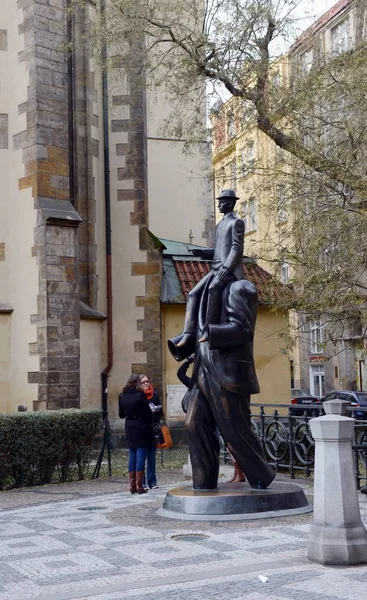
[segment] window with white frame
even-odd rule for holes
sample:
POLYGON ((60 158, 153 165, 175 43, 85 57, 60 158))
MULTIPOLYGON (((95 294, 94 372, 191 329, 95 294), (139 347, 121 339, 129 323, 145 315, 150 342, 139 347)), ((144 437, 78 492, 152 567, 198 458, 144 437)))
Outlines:
POLYGON ((281 279, 282 283, 287 284, 288 284, 289 280, 289 266, 287 262, 283 262, 281 266, 281 279))
POLYGON ((249 170, 253 170, 255 165, 255 146, 253 142, 252 142, 247 145, 248 152, 248 166, 249 170))
POLYGON ((256 203, 254 198, 253 198, 249 200, 248 221, 249 227, 249 231, 253 231, 257 229, 256 222, 256 203))
POLYGON ((234 136, 235 132, 235 123, 234 114, 231 112, 229 112, 227 116, 227 130, 228 138, 232 138, 234 136))
POLYGON ((277 201, 277 222, 279 223, 283 223, 287 221, 287 216, 286 197, 285 190, 283 186, 278 186, 277 193, 278 196, 277 201))
POLYGON ((301 54, 299 57, 299 61, 301 68, 302 71, 307 73, 311 71, 313 60, 313 51, 314 50, 310 49, 301 54))
POLYGON ((236 159, 233 159, 230 164, 230 185, 231 189, 235 189, 236 188, 237 180, 237 168, 236 159))
POLYGON ((250 142, 241 149, 240 154, 240 167, 241 175, 244 176, 253 171, 255 167, 255 149, 254 142, 250 142))
POLYGON ((248 232, 256 231, 257 227, 256 205, 256 201, 253 197, 250 200, 243 203, 244 212, 245 228, 245 233, 250 233, 248 232))
POLYGON ((243 100, 242 109, 242 119, 244 123, 247 123, 253 118, 254 114, 254 107, 252 102, 248 100, 243 100))
POLYGON ((333 54, 339 54, 346 51, 350 49, 351 44, 350 35, 350 22, 348 17, 335 26, 331 31, 331 42, 332 50, 333 54))
POLYGON ((310 321, 310 330, 311 352, 313 354, 323 354, 323 345, 322 347, 324 337, 323 334, 323 325, 320 318, 310 321))
POLYGON ((272 75, 272 83, 274 87, 278 87, 280 86, 280 82, 281 80, 279 71, 277 69, 272 75))
POLYGON ((325 373, 323 364, 318 364, 316 365, 310 365, 310 393, 320 399, 325 393, 325 373))

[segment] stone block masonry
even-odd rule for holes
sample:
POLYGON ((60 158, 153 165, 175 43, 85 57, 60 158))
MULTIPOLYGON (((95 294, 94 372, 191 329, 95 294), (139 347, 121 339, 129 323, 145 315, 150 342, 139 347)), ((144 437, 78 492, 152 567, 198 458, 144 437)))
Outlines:
MULTIPOLYGON (((162 395, 163 379, 163 358, 160 309, 160 290, 162 274, 162 264, 160 252, 148 232, 149 222, 149 207, 148 194, 146 132, 147 125, 146 96, 145 80, 138 67, 139 75, 134 74, 133 69, 127 74, 124 68, 124 60, 118 56, 112 61, 113 67, 112 79, 125 83, 125 89, 117 90, 113 83, 111 91, 112 105, 119 108, 114 114, 119 118, 111 118, 111 133, 117 142, 114 151, 118 158, 115 176, 118 202, 133 202, 133 210, 130 215, 130 224, 132 228, 137 227, 139 231, 139 249, 146 252, 146 262, 131 262, 131 276, 144 278, 145 295, 135 297, 135 306, 144 308, 144 319, 137 319, 137 331, 142 332, 138 339, 134 340, 134 352, 145 354, 143 361, 131 364, 131 372, 147 372, 158 392, 162 395)), ((141 52, 139 41, 130 49, 135 57, 141 52)))
POLYGON ((8 115, 6 114, 0 114, 0 149, 8 149, 9 145, 9 132, 8 115))
MULTIPOLYGON (((27 129, 13 137, 14 150, 23 150, 24 175, 19 180, 19 190, 31 188, 37 217, 32 254, 37 260, 39 279, 37 301, 38 313, 29 317, 37 329, 37 342, 29 344, 29 353, 40 357, 39 372, 28 372, 28 383, 39 386, 35 395, 34 410, 79 407, 80 338, 79 327, 79 244, 77 226, 80 220, 70 201, 69 170, 69 112, 68 99, 69 83, 67 75, 68 65, 65 4, 63 0, 53 0, 46 4, 43 0, 23 0, 17 4, 23 12, 23 22, 19 28, 19 35, 24 36, 24 51, 20 53, 19 60, 25 63, 30 75, 27 101, 19 107, 19 113, 26 113, 27 129)), ((2 127, 0 117, 0 145, 2 127)))
POLYGON ((7 51, 7 30, 0 30, 0 51, 7 51))

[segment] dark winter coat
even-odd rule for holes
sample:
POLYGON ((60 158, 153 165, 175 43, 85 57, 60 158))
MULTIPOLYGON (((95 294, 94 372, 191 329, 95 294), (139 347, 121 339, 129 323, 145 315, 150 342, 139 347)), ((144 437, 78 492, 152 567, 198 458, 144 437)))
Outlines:
POLYGON ((159 410, 151 411, 151 415, 152 421, 155 424, 159 424, 159 423, 161 419, 164 415, 163 414, 162 403, 157 393, 157 392, 154 391, 153 396, 149 401, 146 397, 146 401, 148 402, 148 406, 151 402, 152 403, 157 407, 161 407, 160 408, 159 410))
POLYGON ((149 407, 145 394, 141 391, 132 388, 120 394, 118 398, 119 404, 119 417, 125 420, 125 431, 127 443, 129 448, 135 448, 146 447, 150 445, 154 442, 152 423, 152 413, 149 407))

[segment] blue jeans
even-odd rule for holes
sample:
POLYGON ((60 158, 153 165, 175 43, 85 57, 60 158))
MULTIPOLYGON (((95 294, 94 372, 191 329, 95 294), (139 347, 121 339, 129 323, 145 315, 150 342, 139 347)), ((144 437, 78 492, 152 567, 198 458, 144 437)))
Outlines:
POLYGON ((151 488, 157 485, 156 472, 156 452, 157 448, 154 443, 146 448, 147 469, 146 476, 146 480, 144 476, 144 480, 143 485, 147 484, 151 488))
POLYGON ((140 448, 129 448, 128 470, 129 472, 136 471, 136 472, 143 471, 145 467, 145 462, 147 454, 147 447, 142 447, 140 448))

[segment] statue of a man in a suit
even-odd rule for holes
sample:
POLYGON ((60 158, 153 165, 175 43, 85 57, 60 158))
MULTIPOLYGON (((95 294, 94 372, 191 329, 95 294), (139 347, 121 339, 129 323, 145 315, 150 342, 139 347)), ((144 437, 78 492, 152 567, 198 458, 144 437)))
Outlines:
POLYGON ((223 190, 218 198, 218 208, 223 217, 216 228, 215 241, 215 247, 211 249, 204 249, 192 250, 193 254, 212 261, 211 271, 202 279, 188 295, 183 338, 178 346, 182 346, 190 341, 190 338, 196 340, 198 309, 200 300, 205 288, 207 288, 208 302, 206 314, 206 324, 219 322, 222 292, 229 283, 243 278, 243 268, 242 263, 244 244, 244 221, 236 217, 233 211, 238 198, 233 190, 223 190))
POLYGON ((188 396, 188 408, 185 426, 187 431, 193 474, 193 487, 198 490, 213 489, 217 487, 219 468, 219 442, 216 433, 217 426, 228 448, 244 472, 252 488, 266 488, 275 477, 274 471, 264 458, 259 441, 251 429, 250 406, 250 395, 259 392, 253 357, 253 341, 257 310, 257 293, 254 285, 243 279, 243 251, 244 223, 234 215, 233 211, 237 198, 234 190, 223 190, 218 199, 218 206, 224 217, 216 227, 215 249, 199 251, 204 258, 212 258, 212 269, 190 293, 187 304, 184 333, 168 342, 171 353, 179 362, 195 351, 195 361, 188 396))

